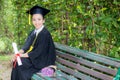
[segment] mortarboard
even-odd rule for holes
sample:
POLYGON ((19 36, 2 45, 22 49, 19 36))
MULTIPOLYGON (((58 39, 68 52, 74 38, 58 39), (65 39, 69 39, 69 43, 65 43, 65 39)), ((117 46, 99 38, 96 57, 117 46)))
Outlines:
POLYGON ((46 14, 50 12, 51 11, 47 9, 39 6, 37 5, 34 6, 29 10, 27 12, 29 15, 29 25, 30 23, 30 17, 31 19, 30 15, 36 14, 40 14, 44 17, 46 14))

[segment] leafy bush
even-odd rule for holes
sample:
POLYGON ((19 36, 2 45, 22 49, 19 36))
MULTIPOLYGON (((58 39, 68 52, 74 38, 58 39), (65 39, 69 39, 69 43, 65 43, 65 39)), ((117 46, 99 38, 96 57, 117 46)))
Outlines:
POLYGON ((120 48, 119 50, 120 44, 120 7, 120 2, 117 0, 39 0, 41 1, 35 0, 11 0, 7 1, 3 0, 1 0, 2 6, 0 8, 1 9, 0 16, 0 26, 2 27, 0 33, 1 35, 8 34, 4 36, 10 38, 10 39, 15 41, 20 45, 24 44, 26 38, 29 33, 34 27, 33 26, 28 24, 28 15, 26 14, 26 10, 37 4, 39 4, 43 7, 45 7, 51 10, 51 11, 46 17, 45 15, 46 21, 45 25, 52 34, 54 41, 57 42, 71 46, 94 52, 98 54, 103 54, 107 56, 118 58, 120 58, 120 48), (3 12, 5 14, 4 17, 5 17, 3 20, 2 16, 3 12), (10 12, 9 16, 6 14, 10 12), (14 7, 9 7, 9 6, 13 6, 14 7), (10 13, 12 12, 13 14, 10 13), (5 32, 7 31, 8 33, 5 32), (13 37, 10 36, 12 35, 13 37))
POLYGON ((11 39, 10 39, 6 37, 2 37, 1 39, 0 37, 0 53, 4 53, 8 54, 8 53, 12 52, 12 43, 11 39))

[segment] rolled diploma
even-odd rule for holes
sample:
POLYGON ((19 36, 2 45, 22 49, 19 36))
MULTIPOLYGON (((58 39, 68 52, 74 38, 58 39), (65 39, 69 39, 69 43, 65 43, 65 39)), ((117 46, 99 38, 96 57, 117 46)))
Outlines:
MULTIPOLYGON (((13 42, 12 44, 15 54, 18 54, 17 44, 13 42)), ((17 61, 19 66, 23 64, 22 63, 21 60, 19 56, 17 56, 17 61)))

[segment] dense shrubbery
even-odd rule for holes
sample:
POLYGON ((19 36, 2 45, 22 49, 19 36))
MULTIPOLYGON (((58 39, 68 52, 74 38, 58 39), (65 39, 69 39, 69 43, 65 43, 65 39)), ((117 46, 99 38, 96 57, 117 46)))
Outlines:
POLYGON ((117 0, 41 0, 43 1, 35 0, 23 0, 13 0, 8 2, 6 1, 0 1, 2 2, 2 6, 0 8, 2 11, 0 14, 0 16, 8 17, 4 19, 5 18, 0 19, 1 23, 0 25, 2 28, 2 32, 0 32, 0 36, 4 35, 10 38, 10 40, 16 41, 19 45, 22 45, 28 33, 33 29, 32 25, 29 25, 28 22, 28 15, 26 14, 26 10, 27 10, 31 7, 36 4, 40 4, 42 6, 47 8, 51 10, 51 14, 50 12, 46 17, 46 22, 45 24, 48 29, 51 33, 53 37, 54 41, 71 46, 75 47, 94 52, 100 54, 102 54, 113 57, 120 58, 120 33, 120 2, 117 0), (6 15, 8 14, 7 13, 3 15, 1 14, 5 12, 7 12, 11 14, 11 16, 6 15), (8 33, 5 35, 5 34, 6 27, 7 25, 8 33), (9 19, 10 22, 4 23, 4 22, 9 19), (11 8, 7 8, 11 5, 13 6, 11 8), (13 36, 15 37, 11 37, 11 35, 13 36))

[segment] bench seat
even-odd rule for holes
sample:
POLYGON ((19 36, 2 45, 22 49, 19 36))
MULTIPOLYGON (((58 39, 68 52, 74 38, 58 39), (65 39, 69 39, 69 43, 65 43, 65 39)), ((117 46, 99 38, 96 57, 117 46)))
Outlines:
POLYGON ((120 60, 112 58, 98 54, 97 54, 90 52, 82 50, 72 47, 56 43, 55 43, 57 59, 56 58, 56 63, 57 67, 56 76, 54 77, 43 77, 38 74, 34 74, 32 77, 32 80, 113 80, 114 76, 116 75, 117 71, 120 66, 120 60))

